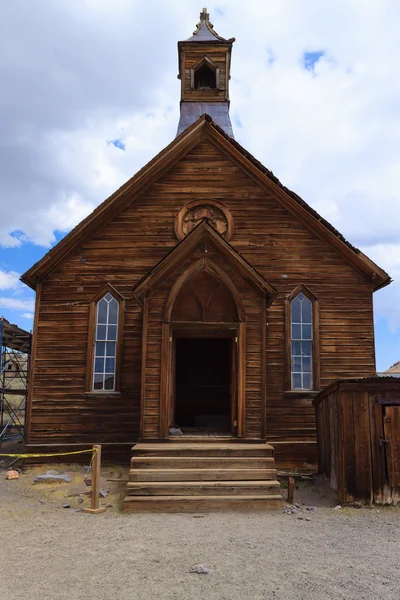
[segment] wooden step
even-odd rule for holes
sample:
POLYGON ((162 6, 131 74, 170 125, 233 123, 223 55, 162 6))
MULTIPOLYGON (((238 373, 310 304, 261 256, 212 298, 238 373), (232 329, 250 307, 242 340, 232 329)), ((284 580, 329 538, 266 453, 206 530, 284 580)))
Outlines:
POLYGON ((181 468, 196 469, 200 468, 207 469, 216 469, 255 468, 259 469, 266 468, 270 469, 275 467, 275 462, 273 457, 238 457, 234 456, 226 457, 192 457, 170 456, 134 456, 131 460, 131 465, 133 469, 176 469, 181 468))
POLYGON ((264 480, 258 481, 171 481, 149 482, 129 482, 127 485, 127 494, 130 495, 142 496, 146 495, 155 496, 166 496, 219 495, 241 495, 268 494, 271 490, 275 491, 279 491, 279 482, 275 480, 264 480))
POLYGON ((135 468, 130 470, 130 481, 198 481, 245 480, 249 481, 258 480, 275 480, 277 475, 276 469, 238 468, 210 468, 202 466, 204 468, 197 468, 147 469, 139 469, 135 468))
POLYGON ((127 496, 124 500, 124 510, 128 512, 173 512, 177 513, 192 512, 204 512, 235 510, 262 510, 281 509, 283 506, 283 499, 281 495, 277 493, 275 494, 245 495, 238 496, 222 495, 215 496, 211 495, 207 496, 151 496, 147 497, 139 496, 127 496))
POLYGON ((202 443, 198 441, 179 440, 179 442, 141 442, 134 446, 130 475, 124 506, 127 511, 191 512, 198 510, 255 509, 265 509, 283 507, 283 502, 273 456, 273 448, 265 443, 253 441, 249 442, 223 441, 202 443))
POLYGON ((222 456, 227 457, 231 456, 240 457, 273 457, 273 448, 267 444, 213 443, 207 443, 203 444, 197 443, 165 443, 155 444, 139 443, 132 448, 134 456, 178 456, 182 457, 191 456, 210 456, 215 457, 222 456))

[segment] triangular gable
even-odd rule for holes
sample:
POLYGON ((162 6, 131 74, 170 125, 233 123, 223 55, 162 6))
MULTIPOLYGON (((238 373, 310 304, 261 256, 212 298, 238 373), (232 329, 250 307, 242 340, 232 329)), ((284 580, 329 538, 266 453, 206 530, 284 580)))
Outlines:
POLYGON ((236 271, 253 287, 261 294, 267 298, 267 303, 270 304, 277 294, 277 291, 265 281, 263 277, 253 269, 249 263, 242 258, 231 245, 227 242, 206 222, 203 221, 186 237, 140 281, 135 285, 132 291, 141 305, 143 305, 144 298, 158 288, 166 278, 182 264, 193 252, 200 242, 205 241, 213 245, 219 254, 223 256, 236 271))
POLYGON ((216 125, 208 115, 203 115, 172 142, 125 184, 98 207, 53 248, 38 262, 22 276, 21 280, 32 288, 51 271, 84 240, 117 215, 130 203, 141 195, 195 146, 202 139, 207 138, 240 167, 261 187, 274 194, 277 201, 311 231, 330 245, 352 267, 367 274, 371 278, 374 290, 389 284, 391 280, 389 275, 359 250, 346 241, 342 235, 303 200, 293 192, 284 187, 276 177, 232 138, 216 125))

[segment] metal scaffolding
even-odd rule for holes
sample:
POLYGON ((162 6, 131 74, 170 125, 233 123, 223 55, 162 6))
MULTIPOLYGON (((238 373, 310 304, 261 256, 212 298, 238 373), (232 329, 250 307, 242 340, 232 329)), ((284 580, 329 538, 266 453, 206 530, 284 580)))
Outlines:
POLYGON ((1 350, 0 373, 0 445, 6 441, 23 439, 24 435, 30 364, 32 334, 10 323, 5 319, 0 317, 0 346, 1 350))

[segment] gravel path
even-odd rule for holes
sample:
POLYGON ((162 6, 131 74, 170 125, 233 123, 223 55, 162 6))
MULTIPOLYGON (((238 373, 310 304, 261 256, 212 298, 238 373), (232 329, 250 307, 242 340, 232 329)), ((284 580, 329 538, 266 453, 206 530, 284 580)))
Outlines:
POLYGON ((366 600, 400 600, 400 508, 366 509, 349 508, 333 511, 335 497, 323 482, 296 491, 296 499, 300 507, 291 515, 281 511, 262 513, 230 513, 198 515, 182 514, 122 514, 118 508, 124 485, 112 484, 111 494, 104 502, 112 505, 105 514, 94 516, 77 511, 78 484, 32 484, 33 474, 30 470, 17 481, 5 481, 5 471, 0 471, 1 568, 0 597, 9 600, 92 600, 203 600, 323 600, 327 599, 366 600), (193 574, 188 571, 196 563, 208 564, 211 574, 193 574), (63 509, 62 505, 70 494, 71 509, 63 509), (305 510, 314 505, 316 510, 305 510))

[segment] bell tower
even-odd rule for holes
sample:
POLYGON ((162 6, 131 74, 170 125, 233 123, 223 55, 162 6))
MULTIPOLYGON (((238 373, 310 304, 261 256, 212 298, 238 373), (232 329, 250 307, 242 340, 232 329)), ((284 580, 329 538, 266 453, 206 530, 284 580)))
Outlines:
POLYGON ((178 77, 181 81, 181 112, 177 135, 181 133, 206 112, 229 136, 233 137, 233 132, 229 114, 229 88, 231 55, 234 38, 226 39, 220 36, 214 31, 206 7, 200 14, 200 20, 192 36, 187 40, 178 42, 179 66, 179 73, 178 77))

